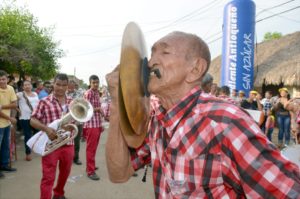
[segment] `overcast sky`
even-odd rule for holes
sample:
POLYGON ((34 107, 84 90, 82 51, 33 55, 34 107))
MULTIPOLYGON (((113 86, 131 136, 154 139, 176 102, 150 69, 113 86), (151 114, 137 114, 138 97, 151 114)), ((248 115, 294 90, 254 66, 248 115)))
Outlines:
MULTIPOLYGON (((101 83, 104 83, 104 75, 109 72, 119 63, 120 53, 120 47, 123 31, 127 23, 131 21, 137 22, 144 33, 147 46, 149 50, 154 42, 171 31, 179 30, 196 34, 203 38, 209 45, 213 58, 221 54, 221 47, 222 40, 217 38, 221 37, 223 14, 223 8, 230 1, 226 0, 148 0, 109 0, 105 1, 99 0, 17 0, 18 5, 26 6, 31 13, 38 19, 38 24, 42 27, 48 27, 55 26, 54 39, 60 42, 60 48, 65 51, 66 56, 59 60, 61 72, 73 74, 87 82, 90 75, 95 74, 101 78, 101 83)), ((258 22, 256 28, 257 41, 260 42, 267 31, 278 31, 285 35, 300 30, 300 8, 258 22)), ((300 0, 255 0, 256 6, 257 20, 300 6, 300 0), (277 7, 275 6, 285 3, 285 4, 277 7)))

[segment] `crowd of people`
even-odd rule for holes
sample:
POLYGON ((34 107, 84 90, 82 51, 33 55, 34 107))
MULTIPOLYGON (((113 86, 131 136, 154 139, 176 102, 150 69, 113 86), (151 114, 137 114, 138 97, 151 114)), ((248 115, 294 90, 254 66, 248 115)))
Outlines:
MULTIPOLYGON (((80 145, 80 140, 86 141, 86 169, 87 177, 93 180, 100 180, 99 176, 95 172, 96 168, 95 159, 101 133, 103 132, 102 122, 109 119, 109 96, 103 96, 99 89, 99 76, 93 75, 89 78, 90 88, 87 90, 79 89, 77 83, 71 79, 70 82, 66 74, 57 74, 53 81, 38 82, 37 87, 33 88, 31 81, 25 80, 18 86, 14 83, 13 79, 9 77, 5 71, 0 70, 0 153, 1 162, 0 173, 0 179, 5 177, 2 171, 7 172, 15 172, 18 170, 12 166, 12 145, 14 144, 13 135, 17 129, 17 124, 19 124, 24 136, 25 154, 26 152, 25 161, 32 161, 32 151, 26 144, 33 134, 42 131, 46 133, 51 141, 57 138, 56 130, 47 126, 54 121, 63 117, 69 110, 69 105, 72 100, 82 98, 88 101, 93 108, 93 115, 91 119, 84 123, 76 122, 78 133, 74 140, 69 141, 66 145, 41 158, 42 164, 42 178, 40 187, 41 193, 40 198, 47 199, 60 199, 64 198, 64 187, 71 170, 72 163, 78 165, 82 165, 79 155, 80 145), (55 179, 56 170, 59 163, 59 174, 56 187, 52 190, 55 179)), ((73 133, 75 131, 65 128, 73 133)))
POLYGON ((293 143, 298 143, 297 136, 299 130, 296 125, 297 115, 295 115, 294 111, 289 109, 288 106, 296 98, 291 98, 288 89, 284 87, 278 89, 278 95, 273 95, 271 90, 267 90, 264 95, 254 90, 250 91, 247 98, 243 90, 239 91, 235 89, 232 90, 227 86, 218 87, 217 83, 213 83, 213 78, 208 72, 202 80, 201 84, 202 90, 210 95, 221 99, 225 101, 236 105, 246 110, 251 110, 262 111, 258 123, 263 133, 267 136, 270 141, 272 141, 272 135, 275 127, 279 128, 278 129, 278 136, 276 142, 279 148, 285 147, 293 143))

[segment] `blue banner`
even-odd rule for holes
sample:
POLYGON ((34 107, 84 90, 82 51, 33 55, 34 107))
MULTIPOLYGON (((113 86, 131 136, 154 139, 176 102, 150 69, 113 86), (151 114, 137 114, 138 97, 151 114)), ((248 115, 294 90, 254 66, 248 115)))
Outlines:
POLYGON ((234 0, 225 5, 224 9, 223 30, 222 56, 221 79, 221 86, 228 85, 231 89, 243 90, 247 94, 253 89, 254 73, 254 65, 255 21, 255 3, 251 0, 234 0))

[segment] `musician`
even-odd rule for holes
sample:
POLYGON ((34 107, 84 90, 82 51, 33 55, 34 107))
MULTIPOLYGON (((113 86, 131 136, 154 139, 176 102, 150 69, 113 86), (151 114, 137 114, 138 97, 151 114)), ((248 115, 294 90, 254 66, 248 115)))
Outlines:
MULTIPOLYGON (((79 158, 80 144, 80 138, 82 134, 83 126, 82 122, 77 124, 78 132, 78 133, 74 140, 74 158, 73 162, 77 165, 82 165, 82 163, 79 158)), ((66 94, 67 96, 72 98, 73 99, 82 98, 83 96, 83 95, 79 90, 74 88, 76 88, 76 83, 74 80, 70 80, 68 86, 68 88, 66 94)))
MULTIPOLYGON (((47 126, 55 120, 59 119, 68 112, 68 106, 72 99, 66 96, 66 92, 68 85, 68 75, 60 73, 56 75, 54 79, 53 88, 53 92, 48 96, 40 100, 36 109, 33 111, 30 123, 34 128, 39 129, 43 131, 48 135, 49 139, 54 140, 57 136, 55 130, 47 126)), ((52 195, 52 190, 56 175, 56 171, 57 165, 59 168, 59 173, 57 182, 56 186, 53 190, 54 194, 53 199, 64 199, 64 187, 70 173, 73 159, 74 155, 74 145, 73 140, 63 146, 57 149, 51 153, 47 155, 42 157, 42 178, 40 186, 40 199, 51 199, 52 195)))
POLYGON ((100 138, 100 136, 103 131, 101 119, 105 116, 101 108, 99 88, 99 77, 96 75, 91 75, 89 79, 90 87, 90 89, 85 92, 84 95, 84 99, 88 100, 92 105, 94 109, 94 114, 93 116, 89 121, 85 122, 83 127, 83 131, 86 136, 86 172, 88 177, 92 180, 100 180, 100 177, 96 174, 95 169, 96 171, 95 159, 96 153, 100 138))
POLYGON ((114 182, 126 182, 134 171, 149 163, 151 158, 155 198, 284 198, 295 198, 300 196, 300 178, 299 167, 282 157, 280 153, 266 137, 252 118, 237 106, 229 104, 203 93, 199 86, 202 78, 207 71, 210 64, 210 54, 207 44, 196 35, 180 32, 173 32, 159 40, 153 45, 151 57, 149 61, 150 75, 148 90, 159 98, 161 105, 157 113, 150 117, 149 130, 143 144, 135 152, 130 153, 124 138, 124 134, 117 128, 119 119, 117 106, 118 86, 118 69, 108 75, 107 78, 112 99, 111 114, 110 121, 115 131, 110 131, 106 145, 106 158, 110 179, 114 182))

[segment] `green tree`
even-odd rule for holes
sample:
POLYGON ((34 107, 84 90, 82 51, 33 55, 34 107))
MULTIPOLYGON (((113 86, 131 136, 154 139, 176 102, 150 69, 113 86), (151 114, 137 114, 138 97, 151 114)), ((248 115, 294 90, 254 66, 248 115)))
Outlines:
POLYGON ((44 80, 52 78, 57 72, 59 68, 58 59, 63 56, 63 51, 58 48, 58 43, 53 41, 52 34, 54 28, 40 28, 37 24, 37 19, 24 8, 18 8, 13 5, 11 5, 0 8, 0 68, 5 70, 10 73, 18 73, 23 80, 25 75, 29 75, 33 77, 40 78, 44 80))
POLYGON ((268 41, 273 39, 277 39, 282 37, 282 33, 278 32, 269 32, 265 33, 264 37, 264 41, 268 41))

